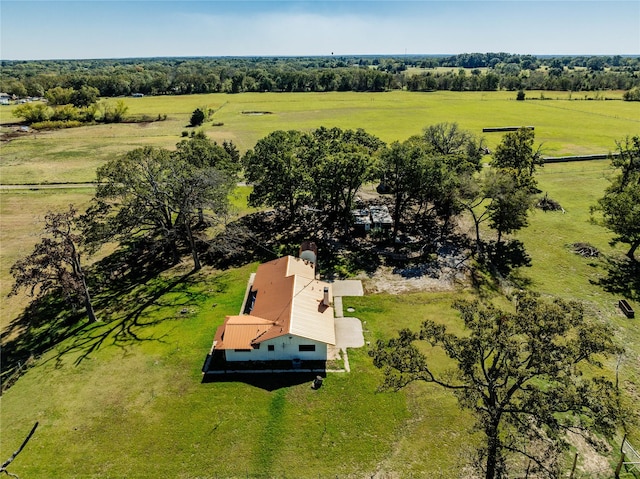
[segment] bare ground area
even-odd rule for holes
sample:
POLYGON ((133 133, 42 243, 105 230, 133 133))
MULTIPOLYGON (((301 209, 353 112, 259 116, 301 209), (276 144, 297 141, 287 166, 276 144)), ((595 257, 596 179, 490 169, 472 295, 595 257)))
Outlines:
POLYGON ((468 270, 464 264, 459 264, 462 258, 454 257, 445 257, 436 264, 419 264, 414 266, 402 268, 387 266, 381 266, 371 275, 362 275, 357 278, 362 280, 365 294, 385 293, 396 294, 411 292, 429 292, 452 291, 468 283, 468 270))

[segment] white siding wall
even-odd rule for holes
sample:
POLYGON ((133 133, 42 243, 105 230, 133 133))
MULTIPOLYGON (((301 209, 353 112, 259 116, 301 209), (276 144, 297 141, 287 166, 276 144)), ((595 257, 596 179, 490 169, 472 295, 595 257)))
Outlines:
POLYGON ((327 344, 295 336, 290 336, 286 335, 261 343, 260 348, 244 352, 238 352, 234 350, 226 350, 225 353, 227 361, 257 361, 280 360, 291 360, 297 358, 301 360, 326 360, 327 356, 327 344), (299 345, 315 345, 315 351, 299 351, 299 345), (274 345, 274 351, 268 351, 268 345, 274 345))

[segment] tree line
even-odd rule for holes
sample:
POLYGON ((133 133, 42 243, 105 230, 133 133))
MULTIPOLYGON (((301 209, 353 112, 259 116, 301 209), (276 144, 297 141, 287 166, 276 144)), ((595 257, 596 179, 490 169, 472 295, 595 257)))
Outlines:
POLYGON ((640 60, 636 57, 610 56, 540 57, 502 53, 475 53, 450 56, 363 56, 271 58, 166 58, 103 60, 2 61, 3 74, 0 80, 0 90, 19 97, 43 97, 47 91, 57 87, 79 90, 83 87, 96 88, 102 97, 127 96, 136 93, 151 95, 174 94, 262 92, 382 91, 407 88, 414 91, 437 90, 513 90, 524 89, 586 91, 616 89, 629 90, 640 85, 640 60), (438 71, 438 67, 472 69, 469 75, 464 71, 438 71))

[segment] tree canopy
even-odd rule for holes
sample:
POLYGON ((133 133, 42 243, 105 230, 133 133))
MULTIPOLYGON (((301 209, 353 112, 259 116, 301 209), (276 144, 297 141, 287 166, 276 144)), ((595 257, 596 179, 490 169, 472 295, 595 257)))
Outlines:
POLYGON ((328 211, 332 220, 347 217, 356 194, 363 182, 373 178, 376 152, 384 145, 379 139, 361 130, 345 130, 321 127, 309 133, 294 131, 275 131, 258 141, 254 149, 247 152, 243 159, 247 181, 255 187, 249 199, 252 205, 264 205, 285 208, 291 218, 305 205, 328 211))
POLYGON ((98 186, 96 192, 96 204, 93 208, 94 220, 91 226, 96 241, 115 239, 126 242, 143 237, 160 246, 170 257, 173 263, 179 262, 178 242, 186 242, 193 258, 195 270, 201 269, 194 230, 197 225, 204 223, 204 211, 210 212, 209 217, 215 219, 223 217, 228 208, 230 191, 235 185, 235 176, 229 173, 232 168, 233 161, 223 156, 231 156, 223 149, 203 137, 180 145, 175 154, 160 148, 146 147, 135 149, 123 156, 109 162, 98 169, 98 186))
POLYGON ((36 244, 32 253, 13 264, 10 271, 15 280, 13 287, 10 294, 15 294, 22 289, 26 289, 31 297, 38 297, 58 290, 74 308, 78 299, 85 305, 87 316, 91 322, 97 321, 93 308, 90 294, 81 260, 81 246, 84 242, 83 236, 78 232, 78 212, 74 206, 70 205, 68 211, 60 213, 49 211, 45 216, 45 223, 41 240, 36 244))
POLYGON ((375 365, 385 371, 384 389, 398 390, 415 381, 433 383, 453 392, 461 408, 470 410, 475 416, 477 429, 484 433, 484 442, 478 453, 478 465, 487 479, 502 478, 528 470, 557 478, 562 453, 568 446, 565 434, 570 431, 581 434, 600 433, 607 437, 614 433, 618 417, 618 408, 614 385, 599 372, 600 359, 619 350, 608 326, 586 319, 581 304, 557 300, 551 303, 530 294, 521 294, 516 299, 515 311, 508 311, 476 301, 458 301, 453 306, 460 314, 465 327, 464 335, 449 333, 444 326, 433 320, 424 321, 419 332, 401 330, 397 338, 378 341, 371 353, 375 365), (437 367, 432 357, 439 349, 450 359, 451 369, 437 367), (588 365, 595 373, 588 376, 581 374, 582 367, 588 365))
POLYGON ((611 165, 619 171, 618 175, 613 178, 604 195, 592 210, 598 210, 602 212, 602 224, 612 231, 615 235, 613 239, 614 244, 620 242, 630 245, 626 255, 635 262, 635 253, 640 245, 640 136, 635 136, 617 143, 617 156, 611 156, 611 165))

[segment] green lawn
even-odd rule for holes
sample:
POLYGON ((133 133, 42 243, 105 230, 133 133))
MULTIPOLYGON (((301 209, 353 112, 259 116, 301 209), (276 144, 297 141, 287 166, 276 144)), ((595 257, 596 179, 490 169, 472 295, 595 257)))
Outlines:
MULTIPOLYGON (((7 456, 23 433, 37 420, 41 423, 35 437, 11 468, 14 473, 28 477, 268 477, 309 477, 373 473, 382 462, 389 459, 411 416, 406 394, 376 393, 380 377, 363 349, 351 354, 352 374, 330 374, 321 390, 313 391, 308 381, 272 391, 243 382, 201 382, 200 368, 211 343, 214 331, 226 315, 235 313, 241 301, 247 276, 255 265, 224 273, 208 270, 175 285, 171 276, 153 281, 120 298, 102 315, 111 322, 89 328, 43 356, 33 368, 2 397, 2 454, 7 456), (189 314, 179 313, 187 307, 189 314), (129 314, 135 310, 135 321, 129 314)), ((445 415, 439 434, 444 437, 455 436, 445 415)), ((448 471, 454 465, 441 453, 438 466, 448 471)))

